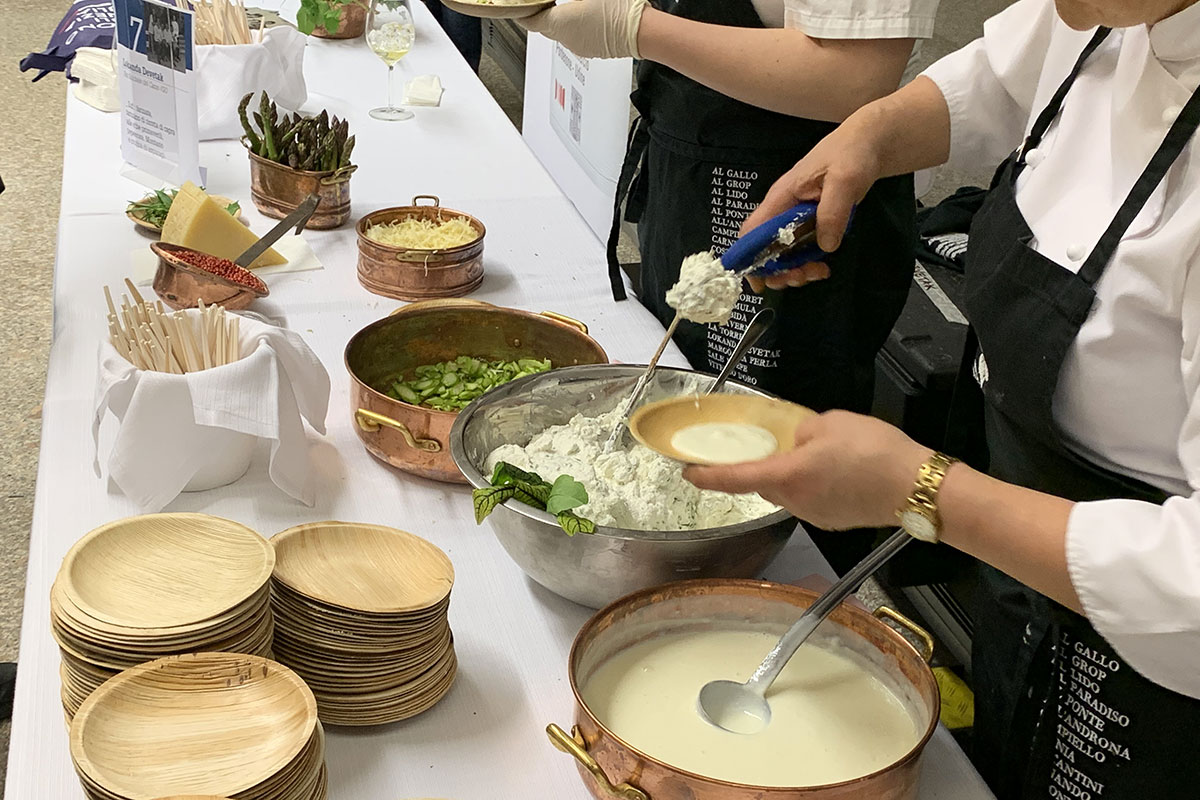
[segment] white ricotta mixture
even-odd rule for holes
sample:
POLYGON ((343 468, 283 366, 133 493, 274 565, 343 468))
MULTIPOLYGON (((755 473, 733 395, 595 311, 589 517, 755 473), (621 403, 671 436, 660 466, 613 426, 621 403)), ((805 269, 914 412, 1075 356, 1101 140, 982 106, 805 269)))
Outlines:
POLYGON ((682 262, 679 280, 666 292, 666 300, 669 306, 682 314, 683 318, 696 323, 709 323, 726 324, 741 293, 742 281, 731 271, 724 268, 718 258, 710 251, 690 255, 682 262))
POLYGON ((675 432, 671 440, 671 446, 681 455, 698 463, 717 464, 734 464, 759 460, 771 455, 779 449, 779 444, 774 434, 762 427, 745 423, 707 422, 684 427, 675 432))
POLYGON ((549 428, 537 435, 525 446, 503 445, 494 450, 486 460, 485 471, 490 473, 498 462, 503 461, 525 470, 534 472, 552 483, 559 475, 567 474, 584 484, 590 501, 575 512, 599 525, 633 530, 670 531, 717 527, 757 519, 774 513, 778 507, 756 495, 734 495, 699 489, 683 479, 681 465, 636 443, 629 449, 603 453, 603 446, 618 418, 619 409, 600 416, 577 415, 566 424, 549 428))

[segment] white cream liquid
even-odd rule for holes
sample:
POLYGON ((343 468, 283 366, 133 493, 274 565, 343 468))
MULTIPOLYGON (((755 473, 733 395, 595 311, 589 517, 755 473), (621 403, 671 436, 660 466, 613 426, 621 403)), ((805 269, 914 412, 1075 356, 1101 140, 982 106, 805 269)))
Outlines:
POLYGON ((750 785, 794 787, 815 786, 862 777, 895 762, 911 751, 920 738, 915 722, 898 697, 870 672, 844 656, 812 644, 802 646, 782 672, 767 696, 771 709, 771 722, 762 732, 748 736, 720 730, 703 720, 696 709, 700 687, 714 679, 746 680, 777 641, 777 637, 764 632, 727 630, 672 634, 634 645, 602 664, 581 688, 588 709, 611 731, 634 748, 678 768, 712 778, 750 785))
POLYGON ((779 446, 775 436, 769 431, 759 426, 743 423, 711 422, 687 426, 675 432, 671 440, 672 447, 686 458, 709 464, 732 464, 759 460, 775 453, 779 446))

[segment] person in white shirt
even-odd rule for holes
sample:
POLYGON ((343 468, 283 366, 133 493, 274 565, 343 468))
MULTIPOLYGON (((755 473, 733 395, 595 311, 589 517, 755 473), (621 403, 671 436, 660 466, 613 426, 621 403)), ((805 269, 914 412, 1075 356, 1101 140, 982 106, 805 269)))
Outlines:
MULTIPOLYGON (((983 38, 937 63, 911 85, 858 111, 777 183, 745 225, 750 226, 802 200, 818 200, 819 242, 834 251, 853 206, 878 177, 945 163, 1002 163, 970 234, 964 305, 975 339, 955 408, 982 411, 987 451, 964 447, 972 467, 933 453, 881 421, 845 413, 822 414, 796 430, 797 449, 753 464, 688 470, 696 485, 736 492, 757 491, 823 528, 845 528, 896 521, 919 538, 941 540, 984 561, 974 639, 977 763, 999 798, 1188 798, 1200 795, 1200 765, 1192 746, 1200 724, 1200 141, 1200 4, 1195 0, 1021 0, 988 22, 983 38)), ((795 285, 826 271, 815 264, 768 282, 795 285)))
MULTIPOLYGON (((615 300, 627 298, 616 254, 621 219, 636 223, 641 262, 637 298, 668 327, 676 315, 665 299, 687 255, 714 249, 722 253, 736 237, 738 226, 776 180, 854 110, 897 89, 917 39, 931 36, 938 0, 626 0, 573 0, 519 22, 586 58, 639 57, 633 102, 638 111, 618 187, 608 251, 610 281, 615 300)), ((817 409, 869 410, 873 396, 876 356, 907 300, 915 257, 915 202, 911 175, 881 179, 860 204, 855 229, 829 266, 834 268, 822 285, 800 292, 785 286, 764 295, 743 293, 727 326, 680 323, 673 339, 694 368, 720 372, 750 319, 763 307, 775 310, 775 321, 738 369, 738 379, 817 409)), ((858 559, 861 548, 845 537, 827 537, 814 535, 830 560, 842 567, 858 559)), ((565 109, 576 109, 576 97, 555 96, 565 109)))

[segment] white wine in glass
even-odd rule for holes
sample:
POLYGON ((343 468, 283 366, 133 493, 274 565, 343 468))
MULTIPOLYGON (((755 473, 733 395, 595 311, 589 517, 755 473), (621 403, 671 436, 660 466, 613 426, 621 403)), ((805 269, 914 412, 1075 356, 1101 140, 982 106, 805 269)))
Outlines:
POLYGON ((412 48, 415 38, 415 29, 409 0, 369 0, 370 4, 366 35, 366 40, 370 49, 388 65, 388 103, 386 107, 375 108, 369 112, 372 118, 389 121, 398 121, 410 119, 414 116, 412 112, 404 108, 396 106, 393 100, 395 66, 412 48))

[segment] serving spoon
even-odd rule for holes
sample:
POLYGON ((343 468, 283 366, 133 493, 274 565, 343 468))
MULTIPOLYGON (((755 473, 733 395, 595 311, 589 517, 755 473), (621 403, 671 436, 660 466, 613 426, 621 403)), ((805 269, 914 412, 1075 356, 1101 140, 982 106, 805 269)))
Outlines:
POLYGON ((902 529, 897 531, 819 597, 786 632, 747 681, 743 683, 727 680, 716 680, 703 685, 698 698, 698 712, 707 722, 726 731, 742 734, 755 734, 766 728, 771 718, 771 710, 765 695, 790 659, 824 619, 868 578, 913 539, 902 529))

